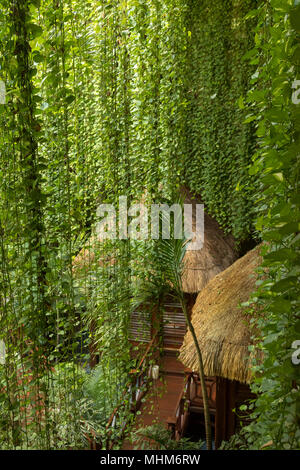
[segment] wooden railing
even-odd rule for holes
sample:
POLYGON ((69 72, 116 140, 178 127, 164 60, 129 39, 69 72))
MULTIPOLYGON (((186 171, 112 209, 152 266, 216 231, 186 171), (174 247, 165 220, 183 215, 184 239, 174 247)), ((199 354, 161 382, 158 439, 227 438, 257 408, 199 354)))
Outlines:
MULTIPOLYGON (((182 392, 179 398, 174 411, 174 415, 168 418, 167 423, 168 428, 171 432, 174 439, 179 440, 184 434, 187 426, 190 413, 196 410, 199 414, 204 411, 202 392, 200 380, 198 374, 188 371, 187 370, 185 382, 182 392)), ((208 396, 209 407, 211 415, 215 415, 216 409, 216 377, 206 377, 206 385, 208 396)), ((213 422, 211 426, 215 426, 213 422)))
MULTIPOLYGON (((192 411, 203 412, 204 410, 203 397, 201 383, 198 374, 194 373, 193 380, 191 387, 191 407, 192 411)), ((206 376, 205 379, 206 389, 208 397, 208 403, 211 415, 215 415, 216 409, 216 377, 210 377, 206 376)))
POLYGON ((167 427, 171 432, 173 439, 178 440, 183 436, 188 422, 190 404, 193 397, 192 395, 193 391, 193 385, 195 380, 194 376, 192 372, 186 372, 185 380, 182 392, 179 397, 174 410, 174 415, 169 417, 167 420, 167 427))
POLYGON ((94 439, 90 439, 90 448, 93 450, 105 447, 107 450, 111 450, 114 446, 116 442, 120 440, 130 420, 138 410, 142 402, 142 398, 146 394, 151 375, 151 368, 150 359, 152 359, 157 337, 156 333, 147 347, 145 352, 139 362, 136 369, 132 369, 129 373, 129 381, 122 394, 119 405, 114 409, 106 425, 106 442, 101 444, 96 444, 94 439))

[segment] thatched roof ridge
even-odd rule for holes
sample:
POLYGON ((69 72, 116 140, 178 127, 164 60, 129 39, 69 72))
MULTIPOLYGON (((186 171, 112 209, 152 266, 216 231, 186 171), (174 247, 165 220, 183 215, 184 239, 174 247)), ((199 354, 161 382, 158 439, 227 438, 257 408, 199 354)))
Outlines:
MULTIPOLYGON (((220 376, 228 379, 248 383, 252 380, 249 366, 251 358, 248 347, 251 343, 251 332, 249 326, 250 315, 246 315, 240 304, 248 301, 251 294, 255 289, 255 283, 257 279, 256 268, 261 264, 260 245, 253 250, 249 252, 224 271, 211 280, 199 294, 193 309, 192 320, 202 353, 205 372, 206 376, 220 376)), ((198 370, 197 356, 192 337, 189 330, 184 339, 179 358, 184 365, 194 370, 198 370)))
MULTIPOLYGON (((199 293, 211 279, 231 265, 237 258, 234 240, 230 234, 226 236, 214 219, 205 212, 204 215, 204 243, 201 250, 187 251, 184 258, 184 269, 182 279, 182 285, 184 293, 199 293)), ((183 195, 185 204, 190 203, 194 205, 202 203, 201 199, 192 195, 186 187, 181 190, 183 195)), ((195 215, 193 218, 193 230, 195 230, 195 215)))

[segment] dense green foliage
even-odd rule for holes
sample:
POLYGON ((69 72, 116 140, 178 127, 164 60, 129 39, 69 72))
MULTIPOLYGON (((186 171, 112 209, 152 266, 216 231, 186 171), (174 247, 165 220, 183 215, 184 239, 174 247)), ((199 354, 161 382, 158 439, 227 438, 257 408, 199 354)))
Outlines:
POLYGON ((171 432, 164 427, 163 425, 159 424, 153 424, 153 425, 140 429, 131 435, 131 439, 134 444, 136 449, 149 450, 202 450, 205 444, 203 441, 195 442, 190 441, 188 438, 182 438, 178 441, 174 440, 171 435, 171 432))
POLYGON ((258 324, 262 334, 262 347, 265 353, 265 359, 261 369, 264 375, 257 382, 255 387, 261 394, 256 403, 255 423, 249 431, 251 445, 257 447, 271 439, 273 443, 271 448, 300 449, 300 376, 299 365, 292 363, 292 355, 295 351, 294 341, 299 340, 300 329, 299 302, 300 297, 299 282, 299 229, 300 225, 299 192, 300 105, 295 102, 294 82, 300 78, 300 3, 271 1, 260 10, 260 22, 256 38, 256 54, 261 57, 254 89, 249 94, 249 103, 253 103, 259 141, 259 149, 254 158, 254 163, 251 172, 256 175, 260 175, 260 192, 258 196, 258 220, 257 225, 262 234, 263 239, 270 243, 268 252, 264 257, 264 266, 268 268, 268 280, 261 283, 259 297, 264 307, 265 314, 258 324))
POLYGON ((256 46, 246 55, 257 67, 247 99, 248 120, 253 120, 256 125, 259 146, 253 158, 253 164, 250 170, 260 183, 256 196, 257 228, 268 245, 264 249, 263 271, 267 270, 267 275, 263 273, 256 295, 256 302, 261 312, 257 324, 261 333, 261 347, 264 353, 264 360, 262 364, 254 366, 254 372, 259 373, 251 389, 260 395, 252 406, 254 422, 243 431, 241 439, 233 438, 235 445, 256 449, 266 444, 269 449, 300 449, 300 376, 299 365, 292 362, 292 356, 297 346, 292 344, 300 339, 299 292, 299 225, 300 221, 299 196, 300 104, 295 102, 295 80, 299 80, 300 67, 300 7, 299 2, 271 0, 263 3, 259 9, 251 12, 248 16, 258 16, 258 24, 255 37, 256 46))
POLYGON ((209 212, 213 214, 221 225, 232 233, 239 240, 248 239, 253 233, 253 194, 255 183, 254 178, 249 178, 248 171, 255 143, 254 135, 251 123, 245 123, 246 110, 237 106, 248 90, 250 78, 255 69, 252 65, 242 59, 244 55, 253 45, 253 19, 245 19, 246 13, 257 5, 257 1, 249 0, 216 0, 212 6, 209 0, 200 3, 193 0, 188 2, 188 21, 190 33, 190 39, 187 46, 187 71, 189 78, 187 118, 187 151, 185 157, 185 179, 189 187, 201 196, 209 212))
POLYGON ((218 0, 214 2, 189 0, 0 0, 0 79, 6 86, 6 101, 0 104, 0 337, 6 347, 5 365, 1 365, 0 436, 4 448, 80 448, 86 446, 85 435, 89 428, 105 435, 105 422, 118 401, 122 383, 130 368, 128 332, 131 311, 139 301, 141 286, 156 284, 159 298, 163 267, 158 255, 156 240, 118 240, 95 243, 96 210, 100 203, 113 203, 118 207, 119 196, 126 195, 129 202, 173 202, 181 184, 200 194, 209 212, 240 242, 255 236, 270 242, 263 259, 269 274, 261 282, 257 299, 264 313, 259 320, 265 363, 257 368, 265 372, 255 383, 254 390, 262 392, 255 405, 254 423, 247 431, 247 445, 255 449, 271 439, 275 448, 299 447, 299 387, 297 366, 291 364, 292 344, 299 337, 299 105, 291 102, 292 86, 299 77, 299 2, 272 0, 218 0), (82 369, 92 339, 100 354, 100 365, 86 382, 82 369))

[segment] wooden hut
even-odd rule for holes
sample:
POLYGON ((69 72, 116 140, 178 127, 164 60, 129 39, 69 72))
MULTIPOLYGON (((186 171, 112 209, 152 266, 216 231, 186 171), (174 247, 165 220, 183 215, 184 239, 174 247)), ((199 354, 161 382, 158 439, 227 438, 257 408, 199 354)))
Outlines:
MULTIPOLYGON (((250 321, 251 317, 240 304, 249 301, 250 294, 255 290, 255 283, 257 279, 256 268, 261 264, 260 246, 258 246, 221 273, 214 277, 198 295, 192 313, 192 320, 202 353, 205 373, 210 387, 213 391, 210 397, 211 413, 215 427, 215 442, 217 448, 223 440, 227 440, 239 427, 240 420, 232 410, 237 408, 251 396, 249 385, 251 378, 249 346, 253 343, 251 337, 255 333, 251 330, 250 321)), ((185 336, 180 352, 179 359, 184 365, 193 371, 198 371, 198 361, 195 347, 190 331, 185 336)), ((203 402, 201 402, 201 388, 198 382, 198 388, 192 397, 190 409, 196 412, 203 413, 203 402)))
MULTIPOLYGON (((187 251, 183 260, 184 268, 182 278, 182 284, 190 312, 195 302, 196 296, 214 276, 221 272, 233 263, 237 258, 234 240, 231 235, 225 235, 215 220, 204 212, 204 244, 200 250, 187 251)), ((185 319, 180 304, 171 296, 166 296, 164 303, 164 309, 162 321, 163 342, 165 349, 173 349, 178 350, 182 344, 186 329, 185 319)), ((76 278, 84 279, 89 271, 91 265, 96 264, 107 270, 111 269, 116 262, 115 254, 106 253, 102 248, 104 242, 93 236, 86 247, 82 249, 73 262, 73 267, 76 278)), ((132 316, 130 337, 146 342, 151 341, 152 319, 147 317, 146 313, 133 312, 132 316)), ((196 223, 195 216, 195 206, 202 203, 200 198, 193 196, 186 187, 181 187, 181 193, 185 204, 193 204, 193 230, 195 230, 196 223)))

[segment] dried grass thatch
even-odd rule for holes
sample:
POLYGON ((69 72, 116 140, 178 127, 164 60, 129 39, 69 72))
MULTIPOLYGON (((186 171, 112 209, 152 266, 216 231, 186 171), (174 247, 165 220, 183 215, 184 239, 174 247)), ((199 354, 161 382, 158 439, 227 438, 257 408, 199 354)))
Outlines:
MULTIPOLYGON (((231 235, 227 236, 223 232, 216 221, 206 213, 204 215, 204 243, 201 250, 187 251, 184 258, 184 268, 182 278, 182 285, 184 293, 197 293, 201 291, 211 279, 231 265, 237 258, 237 254, 235 250, 234 240, 231 235)), ((184 187, 182 190, 185 204, 190 203, 194 205, 201 204, 201 199, 191 196, 190 192, 184 187)), ((195 230, 195 211, 193 211, 193 230, 195 230)))
POLYGON ((103 249, 102 241, 96 238, 96 236, 92 236, 89 240, 88 244, 77 254, 73 261, 73 272, 76 277, 84 275, 88 272, 91 267, 95 264, 102 267, 109 267, 115 265, 115 259, 111 253, 106 253, 103 249))
MULTIPOLYGON (((251 382, 251 373, 249 369, 250 355, 248 347, 251 343, 251 334, 249 326, 249 314, 245 314, 240 304, 249 300, 250 295, 255 289, 255 284, 257 277, 255 270, 261 262, 260 246, 258 246, 213 279, 206 286, 199 294, 193 309, 192 320, 202 353, 205 373, 208 376, 220 376, 228 379, 246 383, 251 382)), ((198 364, 195 346, 190 332, 188 332, 184 339, 179 358, 184 365, 194 370, 198 370, 198 364)))
MULTIPOLYGON (((184 293, 198 293, 212 278, 232 264, 237 258, 234 241, 231 235, 226 236, 214 219, 205 213, 204 216, 204 244, 201 250, 187 251, 184 258, 184 268, 182 278, 182 285, 184 293)), ((97 264, 102 267, 108 267, 114 265, 116 261, 115 256, 108 250, 103 248, 103 240, 95 235, 90 238, 88 245, 80 251, 73 261, 73 270, 75 275, 83 274, 87 272, 92 264, 97 264)), ((184 187, 180 190, 186 204, 189 203, 194 205, 202 203, 200 199, 192 196, 188 189, 184 187)), ((193 214, 193 230, 195 230, 196 222, 194 209, 193 214)), ((144 194, 140 202, 146 203, 144 194)))

